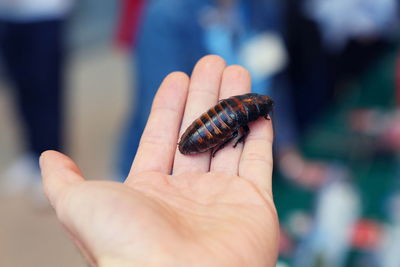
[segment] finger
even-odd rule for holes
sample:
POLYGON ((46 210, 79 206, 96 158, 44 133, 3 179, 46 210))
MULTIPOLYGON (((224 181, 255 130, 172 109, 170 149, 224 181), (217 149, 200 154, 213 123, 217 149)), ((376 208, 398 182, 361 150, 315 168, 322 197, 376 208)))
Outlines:
POLYGON ((250 133, 245 142, 239 165, 239 176, 246 178, 263 190, 272 193, 272 187, 271 183, 272 177, 272 164, 273 166, 272 152, 273 132, 271 120, 265 120, 260 118, 255 122, 250 124, 250 133))
MULTIPOLYGON (((239 95, 251 92, 250 91, 251 85, 251 81, 249 73, 246 69, 240 66, 234 65, 226 68, 223 75, 220 92, 220 99, 224 99, 234 95, 239 95)), ((221 172, 232 174, 238 174, 238 168, 240 156, 242 152, 243 146, 242 144, 238 144, 237 148, 233 148, 235 140, 233 140, 217 153, 214 158, 211 159, 211 164, 210 171, 221 172)))
MULTIPOLYGON (((61 206, 59 203, 70 189, 76 185, 85 181, 80 171, 74 162, 68 157, 56 151, 45 151, 40 158, 40 164, 42 175, 44 190, 50 202, 59 216, 64 211, 65 213, 65 206, 61 206)), ((76 232, 76 231, 71 230, 71 225, 59 217, 70 238, 79 249, 86 260, 90 263, 95 263, 95 258, 87 247, 76 232)))
MULTIPOLYGON (((189 89, 188 98, 186 104, 180 135, 181 136, 188 126, 203 113, 217 103, 223 70, 225 69, 225 61, 218 56, 213 55, 204 57, 197 63, 192 74, 189 89)), ((173 172, 177 174, 185 172, 204 172, 209 170, 210 165, 210 152, 202 153, 194 155, 183 155, 178 151, 176 151, 173 172)))
POLYGON ((189 85, 189 79, 186 74, 179 72, 175 72, 166 77, 160 87, 155 97, 150 115, 148 121, 141 139, 139 147, 132 166, 130 174, 127 180, 134 179, 134 176, 141 172, 152 171, 161 172, 168 175, 171 172, 172 164, 177 144, 178 134, 179 129, 182 118, 189 85))
POLYGON ((40 160, 40 164, 43 182, 44 191, 50 202, 55 209, 57 209, 57 203, 64 193, 71 186, 84 181, 84 179, 80 171, 74 162, 68 157, 58 152, 54 151, 47 151, 41 154, 40 160))

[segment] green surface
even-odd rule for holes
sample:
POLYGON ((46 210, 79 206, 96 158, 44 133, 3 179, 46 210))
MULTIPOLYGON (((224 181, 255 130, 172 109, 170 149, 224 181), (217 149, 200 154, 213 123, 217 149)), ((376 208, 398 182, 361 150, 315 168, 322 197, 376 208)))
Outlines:
MULTIPOLYGON (((300 144, 302 151, 307 158, 323 160, 344 166, 350 171, 351 180, 360 195, 362 209, 361 213, 362 219, 371 219, 381 223, 390 223, 390 212, 388 208, 388 197, 394 192, 400 192, 400 165, 397 155, 388 153, 383 153, 376 150, 376 140, 371 136, 366 136, 354 132, 350 129, 349 114, 353 111, 360 108, 373 108, 385 112, 395 110, 395 69, 397 49, 393 48, 384 55, 381 60, 356 80, 346 86, 335 102, 320 118, 304 137, 300 144)), ((277 173, 274 176, 274 196, 282 226, 286 229, 291 213, 301 210, 312 214, 316 193, 299 187, 286 180, 277 173)), ((359 266, 350 262, 358 262, 364 253, 352 249, 347 266, 359 266)))

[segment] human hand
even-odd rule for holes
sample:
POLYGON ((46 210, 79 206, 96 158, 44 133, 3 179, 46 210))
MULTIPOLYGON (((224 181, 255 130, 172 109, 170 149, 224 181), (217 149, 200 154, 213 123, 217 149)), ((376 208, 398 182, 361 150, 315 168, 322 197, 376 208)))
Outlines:
POLYGON ((100 181, 86 181, 72 160, 57 152, 51 151, 43 153, 40 160, 45 191, 60 220, 74 242, 93 266, 275 266, 278 252, 278 221, 271 190, 272 163, 272 141, 273 137, 271 121, 261 119, 249 125, 251 130, 245 144, 238 145, 235 149, 230 145, 219 151, 213 159, 209 152, 188 156, 180 154, 177 148, 178 137, 192 121, 222 98, 249 92, 251 87, 249 73, 240 66, 226 66, 224 61, 216 56, 206 56, 198 62, 190 79, 184 73, 175 72, 166 77, 156 94, 149 119, 129 175, 124 183, 100 181))
POLYGON ((357 133, 368 137, 372 140, 369 143, 369 149, 373 154, 373 151, 388 152, 396 152, 400 151, 400 108, 390 111, 383 111, 378 109, 368 108, 363 109, 357 109, 351 112, 349 119, 350 128, 357 133))
POLYGON ((282 174, 288 179, 292 181, 298 185, 305 188, 316 190, 326 182, 328 172, 331 167, 328 163, 323 161, 317 160, 307 160, 302 156, 297 148, 290 148, 281 152, 278 158, 279 167, 282 174))

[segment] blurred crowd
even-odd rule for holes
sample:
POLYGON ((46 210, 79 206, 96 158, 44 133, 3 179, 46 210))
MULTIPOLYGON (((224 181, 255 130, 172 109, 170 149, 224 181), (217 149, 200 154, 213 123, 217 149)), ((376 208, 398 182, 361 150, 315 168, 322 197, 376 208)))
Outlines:
MULTIPOLYGON (((274 151, 275 155, 274 192, 281 223, 281 238, 279 266, 400 266, 398 243, 400 239, 400 113, 399 1, 393 0, 121 0, 115 35, 116 44, 130 58, 132 78, 132 95, 130 107, 119 143, 116 171, 122 180, 128 173, 150 110, 152 100, 161 81, 170 72, 179 70, 190 74, 196 61, 206 54, 218 54, 229 64, 238 64, 247 68, 252 75, 252 92, 270 95, 276 102, 273 118, 275 133, 274 151)), ((3 181, 3 191, 11 192, 23 184, 22 173, 29 173, 33 184, 40 187, 40 175, 36 158, 46 149, 69 151, 64 145, 64 117, 65 111, 63 71, 65 54, 64 25, 72 11, 73 1, 49 0, 0 1, 0 60, 17 96, 16 106, 25 129, 26 151, 0 177, 3 181)))

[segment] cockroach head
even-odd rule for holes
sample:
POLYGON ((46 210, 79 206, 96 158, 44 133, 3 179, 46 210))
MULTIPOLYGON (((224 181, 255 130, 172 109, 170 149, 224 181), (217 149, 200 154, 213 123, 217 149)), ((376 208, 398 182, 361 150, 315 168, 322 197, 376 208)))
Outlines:
POLYGON ((274 101, 268 96, 264 95, 258 95, 255 98, 259 108, 260 114, 258 115, 263 116, 267 116, 272 110, 274 105, 274 101))

